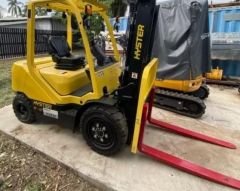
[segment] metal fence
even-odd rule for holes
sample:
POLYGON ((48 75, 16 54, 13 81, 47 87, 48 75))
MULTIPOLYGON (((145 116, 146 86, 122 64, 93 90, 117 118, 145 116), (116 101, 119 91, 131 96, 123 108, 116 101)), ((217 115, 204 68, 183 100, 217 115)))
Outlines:
MULTIPOLYGON (((26 55, 26 46, 27 34, 26 36, 27 31, 26 29, 16 28, 6 28, 0 27, 0 59, 14 58, 18 57, 22 57, 26 55)), ((66 36, 66 31, 58 31, 36 30, 35 33, 35 54, 40 54, 47 53, 48 51, 48 42, 47 42, 50 35, 59 36, 66 36)))

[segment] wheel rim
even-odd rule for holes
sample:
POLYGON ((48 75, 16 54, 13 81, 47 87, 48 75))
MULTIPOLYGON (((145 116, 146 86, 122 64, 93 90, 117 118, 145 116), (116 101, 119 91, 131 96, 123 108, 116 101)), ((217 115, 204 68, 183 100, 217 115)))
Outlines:
POLYGON ((28 114, 28 112, 27 107, 23 104, 22 103, 18 103, 17 106, 17 110, 21 117, 22 118, 26 118, 28 114))
POLYGON ((103 120, 99 118, 96 118, 89 121, 88 120, 87 127, 87 134, 92 143, 97 147, 101 149, 107 149, 113 146, 114 142, 115 142, 116 138, 115 134, 114 134, 110 124, 103 120))

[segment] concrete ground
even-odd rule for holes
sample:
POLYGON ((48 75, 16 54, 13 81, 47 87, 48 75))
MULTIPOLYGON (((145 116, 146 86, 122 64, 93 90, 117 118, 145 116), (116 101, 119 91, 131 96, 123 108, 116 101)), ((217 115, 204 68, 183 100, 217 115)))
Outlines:
MULTIPOLYGON (((134 155, 130 153, 130 147, 126 147, 125 150, 113 157, 105 157, 97 154, 90 150, 80 134, 73 134, 70 128, 67 128, 68 125, 55 125, 48 121, 39 121, 35 124, 31 125, 21 124, 14 115, 11 106, 7 106, 0 110, 0 130, 27 144, 74 169, 83 177, 87 180, 104 189, 121 190, 156 191, 156 190, 173 191, 179 190, 184 191, 229 191, 233 189, 210 182, 175 169, 141 154, 134 155)), ((202 118, 198 120, 185 117, 165 111, 154 109, 154 114, 155 118, 163 119, 168 122, 204 133, 210 135, 224 139, 236 144, 239 148, 235 150, 227 149, 176 135, 152 127, 148 127, 145 133, 145 142, 155 147, 176 155, 204 166, 234 177, 240 179, 240 96, 236 89, 211 86, 211 96, 206 100, 207 109, 206 113, 202 118)))

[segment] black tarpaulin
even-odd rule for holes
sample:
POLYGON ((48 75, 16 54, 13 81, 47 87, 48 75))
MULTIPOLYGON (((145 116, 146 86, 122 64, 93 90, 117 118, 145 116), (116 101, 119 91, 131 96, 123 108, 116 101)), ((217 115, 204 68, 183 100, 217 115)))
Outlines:
POLYGON ((159 7, 158 19, 156 27, 152 55, 154 57, 158 57, 160 61, 157 74, 157 78, 160 79, 187 80, 194 79, 206 72, 210 71, 211 66, 210 53, 210 42, 208 22, 208 0, 170 0, 159 3, 158 7, 159 7))

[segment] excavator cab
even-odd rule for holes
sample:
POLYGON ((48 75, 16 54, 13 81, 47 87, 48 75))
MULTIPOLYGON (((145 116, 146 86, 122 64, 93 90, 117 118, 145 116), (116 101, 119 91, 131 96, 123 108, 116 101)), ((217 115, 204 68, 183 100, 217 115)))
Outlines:
POLYGON ((139 0, 136 5, 136 11, 132 16, 132 21, 130 29, 126 61, 124 69, 120 69, 119 57, 111 25, 107 15, 107 8, 103 5, 94 0, 30 0, 28 4, 27 47, 27 59, 14 63, 12 70, 12 87, 16 94, 13 103, 13 109, 16 116, 23 123, 33 123, 40 114, 60 121, 65 119, 67 115, 72 117, 72 122, 75 131, 81 129, 82 135, 91 149, 100 154, 108 156, 118 153, 126 144, 131 144, 132 153, 140 152, 183 170, 213 181, 236 188, 240 188, 240 181, 194 164, 144 144, 144 129, 147 121, 159 128, 164 128, 179 134, 232 149, 237 148, 233 144, 157 120, 152 118, 151 113, 153 105, 154 89, 154 84, 158 62, 156 58, 151 59, 151 54, 157 9, 155 0, 139 0), (34 54, 35 46, 34 42, 35 36, 35 9, 38 7, 64 12, 67 16, 67 38, 50 36, 48 40, 50 47, 49 56, 36 58, 34 54), (109 32, 114 50, 114 58, 105 56, 90 40, 86 31, 89 27, 83 20, 86 11, 89 15, 96 13, 100 14, 104 20, 109 32), (71 22, 72 14, 76 17, 80 34, 83 40, 84 52, 72 52, 72 31, 71 22))

